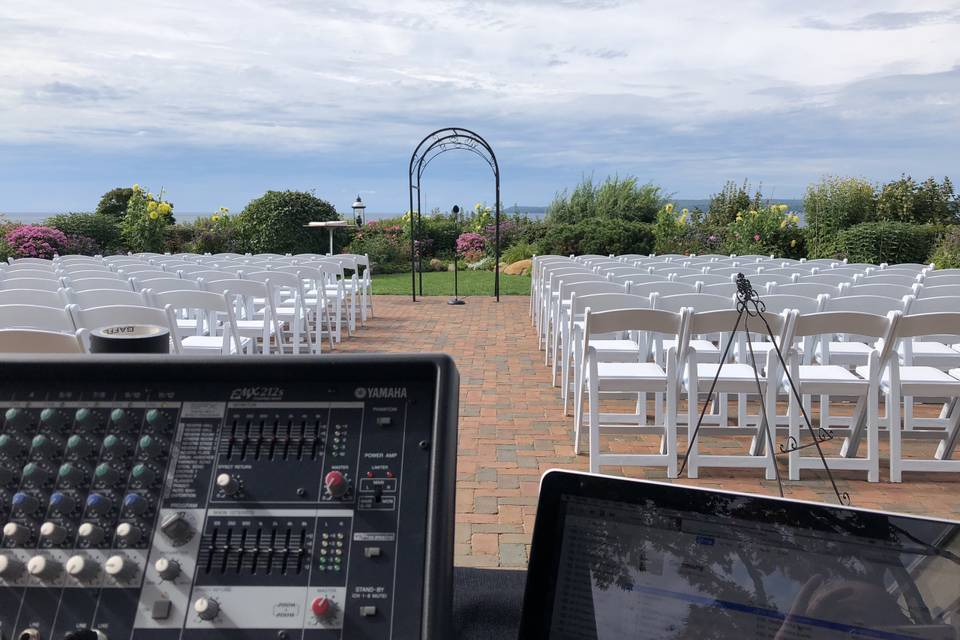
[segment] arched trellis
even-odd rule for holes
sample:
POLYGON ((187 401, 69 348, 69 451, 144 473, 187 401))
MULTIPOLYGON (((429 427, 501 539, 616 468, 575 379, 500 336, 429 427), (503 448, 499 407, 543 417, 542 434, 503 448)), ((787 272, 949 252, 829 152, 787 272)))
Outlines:
POLYGON ((415 149, 410 159, 408 175, 409 181, 409 203, 411 233, 412 299, 416 302, 417 290, 417 275, 419 271, 420 294, 422 297, 422 261, 417 261, 416 244, 421 225, 421 180, 425 170, 436 157, 452 150, 463 150, 471 152, 487 162, 493 172, 495 181, 495 251, 494 290, 496 299, 499 303, 500 291, 499 265, 500 259, 500 219, 501 213, 500 190, 500 172, 494 151, 482 136, 468 129, 457 127, 439 129, 424 137, 415 149), (416 192, 416 206, 414 206, 414 192, 416 192))

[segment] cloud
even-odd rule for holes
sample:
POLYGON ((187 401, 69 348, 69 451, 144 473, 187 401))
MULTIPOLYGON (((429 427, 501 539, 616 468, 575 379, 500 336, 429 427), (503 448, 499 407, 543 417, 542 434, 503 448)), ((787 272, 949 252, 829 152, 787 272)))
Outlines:
POLYGON ((960 11, 948 11, 888 12, 871 13, 848 22, 834 23, 822 18, 809 18, 803 21, 803 25, 811 29, 832 30, 867 31, 876 30, 900 30, 923 26, 943 24, 960 24, 960 11))

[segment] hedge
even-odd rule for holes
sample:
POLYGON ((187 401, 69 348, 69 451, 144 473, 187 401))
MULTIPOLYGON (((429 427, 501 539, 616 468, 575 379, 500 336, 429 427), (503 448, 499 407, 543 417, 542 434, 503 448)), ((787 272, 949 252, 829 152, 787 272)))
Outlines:
POLYGON ((544 235, 536 244, 538 254, 557 254, 561 255, 580 254, 597 254, 601 255, 635 253, 646 254, 652 252, 654 244, 653 226, 647 223, 621 220, 595 218, 574 224, 552 224, 548 226, 544 235))
POLYGON ((105 253, 115 253, 121 248, 120 229, 116 216, 96 213, 68 213, 51 216, 44 221, 45 225, 59 230, 69 236, 85 236, 92 239, 97 243, 99 251, 105 253))
POLYGON ((884 262, 889 264, 900 263, 926 263, 940 234, 940 229, 932 225, 920 225, 898 222, 873 222, 856 225, 837 234, 836 251, 834 257, 845 258, 850 262, 879 264, 884 262))
MULTIPOLYGON (((325 254, 330 250, 328 229, 306 228, 306 223, 314 221, 331 221, 340 219, 335 209, 329 202, 319 199, 311 193, 290 191, 268 191, 262 196, 251 201, 236 218, 237 228, 241 244, 253 253, 314 253, 325 254)), ((345 244, 347 235, 342 229, 335 233, 334 254, 345 244)))

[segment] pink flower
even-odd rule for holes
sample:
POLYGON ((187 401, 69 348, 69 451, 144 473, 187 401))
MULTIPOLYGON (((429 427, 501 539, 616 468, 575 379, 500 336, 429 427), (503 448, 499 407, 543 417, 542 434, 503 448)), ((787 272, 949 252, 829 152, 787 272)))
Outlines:
POLYGON ((754 236, 754 240, 756 241, 760 241, 761 237, 760 234, 755 234, 754 236))

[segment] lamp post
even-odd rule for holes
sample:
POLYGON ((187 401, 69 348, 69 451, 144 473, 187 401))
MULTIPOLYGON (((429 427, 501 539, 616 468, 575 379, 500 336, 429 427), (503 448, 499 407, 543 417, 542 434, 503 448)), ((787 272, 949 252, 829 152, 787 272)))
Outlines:
MULTIPOLYGON (((448 301, 448 305, 464 305, 466 302, 458 298, 458 273, 457 248, 455 244, 454 251, 454 298, 448 301)), ((460 210, 460 206, 454 205, 452 209, 453 218, 456 224, 457 231, 459 237, 460 225, 460 220, 459 216, 460 210)))
POLYGON ((359 193, 356 200, 352 205, 354 215, 354 219, 358 227, 362 226, 365 222, 365 206, 361 199, 359 193))

